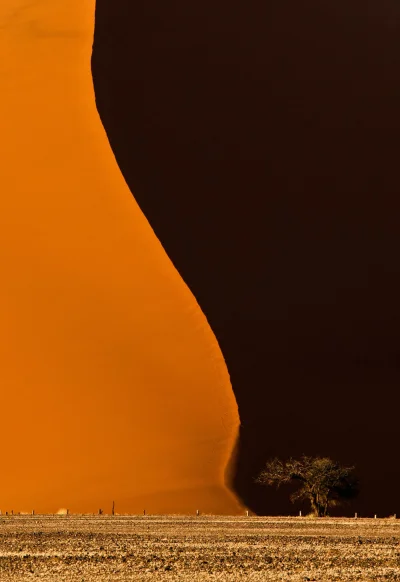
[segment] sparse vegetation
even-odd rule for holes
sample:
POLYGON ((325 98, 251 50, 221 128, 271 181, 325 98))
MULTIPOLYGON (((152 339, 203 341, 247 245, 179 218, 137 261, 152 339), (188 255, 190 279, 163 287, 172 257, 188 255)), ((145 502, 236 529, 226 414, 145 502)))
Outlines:
POLYGON ((259 484, 280 486, 291 482, 297 482, 300 486, 290 497, 293 502, 306 500, 310 502, 312 514, 318 517, 327 517, 329 507, 335 506, 355 497, 359 491, 359 485, 354 473, 354 467, 345 467, 327 457, 311 457, 304 455, 298 460, 291 458, 285 462, 277 458, 268 461, 265 467, 256 480, 259 484))
POLYGON ((132 581, 171 582, 239 582, 243 580, 254 582, 276 581, 293 582, 316 581, 321 582, 380 581, 400 581, 399 538, 400 520, 388 519, 327 519, 202 516, 74 516, 21 516, 0 517, 0 582, 26 582, 38 580, 45 582, 128 582, 132 581))

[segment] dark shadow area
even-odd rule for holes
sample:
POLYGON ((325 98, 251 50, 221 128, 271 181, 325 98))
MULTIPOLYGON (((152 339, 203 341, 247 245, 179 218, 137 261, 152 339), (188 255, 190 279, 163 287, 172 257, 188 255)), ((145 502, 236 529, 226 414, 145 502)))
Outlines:
POLYGON ((234 488, 256 513, 297 513, 284 492, 275 493, 252 482, 267 457, 320 453, 356 467, 363 484, 363 495, 346 511, 372 515, 400 514, 397 497, 400 466, 396 460, 399 432, 400 268, 399 263, 400 5, 396 0, 280 1, 235 1, 97 0, 95 44, 92 64, 98 109, 120 167, 135 197, 176 267, 198 300, 217 337, 228 366, 242 421, 234 488))

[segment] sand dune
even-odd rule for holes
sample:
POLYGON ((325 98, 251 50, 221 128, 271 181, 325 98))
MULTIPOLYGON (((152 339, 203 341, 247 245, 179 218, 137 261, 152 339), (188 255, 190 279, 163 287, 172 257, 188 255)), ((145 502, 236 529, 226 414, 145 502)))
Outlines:
POLYGON ((0 490, 3 505, 16 510, 33 507, 38 511, 55 511, 62 506, 74 511, 92 511, 117 499, 120 511, 139 511, 145 496, 158 498, 152 511, 176 511, 201 504, 204 511, 235 512, 239 504, 224 485, 224 472, 237 435, 238 413, 225 363, 214 336, 197 303, 165 253, 121 176, 96 110, 90 67, 94 19, 94 0, 3 1, 0 11, 0 52, 7 57, 0 62, 0 141, 1 171, 0 260, 3 278, 0 293, 0 375, 2 390, 2 421, 0 425, 3 468, 0 490), (174 491, 170 498, 161 492, 174 491))

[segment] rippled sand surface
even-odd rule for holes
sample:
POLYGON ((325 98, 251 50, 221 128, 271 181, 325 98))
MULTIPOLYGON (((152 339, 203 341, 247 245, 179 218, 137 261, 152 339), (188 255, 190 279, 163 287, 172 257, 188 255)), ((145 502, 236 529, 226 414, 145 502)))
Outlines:
POLYGON ((160 580, 268 580, 303 581, 400 580, 400 522, 393 519, 332 519, 184 516, 75 516, 2 516, 0 523, 0 581, 32 580, 84 582, 95 581, 160 580))

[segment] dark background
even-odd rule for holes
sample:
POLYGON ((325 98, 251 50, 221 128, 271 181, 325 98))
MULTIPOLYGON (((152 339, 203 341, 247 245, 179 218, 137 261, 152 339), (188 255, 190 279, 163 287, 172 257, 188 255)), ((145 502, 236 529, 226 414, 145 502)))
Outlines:
POLYGON ((361 497, 350 507, 335 513, 400 514, 398 436, 400 317, 399 141, 400 137, 400 3, 396 0, 195 0, 97 0, 95 43, 92 64, 98 109, 122 172, 161 243, 198 300, 217 337, 228 366, 242 421, 234 488, 256 513, 285 514, 297 512, 284 493, 266 489, 252 483, 265 460, 274 455, 323 454, 356 466, 363 485, 361 497))

